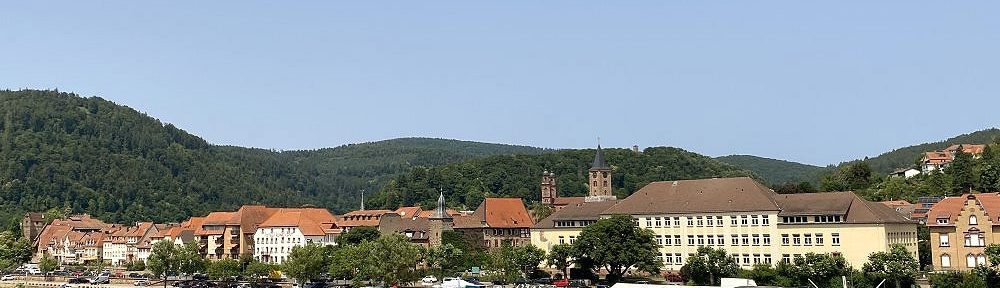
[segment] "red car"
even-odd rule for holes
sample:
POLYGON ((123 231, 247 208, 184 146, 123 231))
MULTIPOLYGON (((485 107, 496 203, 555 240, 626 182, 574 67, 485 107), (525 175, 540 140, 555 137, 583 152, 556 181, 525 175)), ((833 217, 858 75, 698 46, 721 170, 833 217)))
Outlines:
POLYGON ((564 279, 555 280, 552 284, 556 287, 567 287, 569 284, 569 280, 564 278, 564 279))

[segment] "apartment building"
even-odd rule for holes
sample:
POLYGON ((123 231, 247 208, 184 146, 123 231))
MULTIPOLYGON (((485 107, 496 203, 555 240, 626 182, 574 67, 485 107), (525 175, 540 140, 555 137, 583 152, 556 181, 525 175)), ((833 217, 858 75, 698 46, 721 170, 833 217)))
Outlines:
POLYGON ((977 193, 945 198, 936 203, 927 213, 927 225, 929 229, 933 269, 939 271, 966 271, 971 270, 980 265, 990 265, 985 254, 985 249, 987 245, 998 243, 998 235, 1000 231, 994 228, 1000 221, 1000 200, 1000 196, 996 193, 977 193))
POLYGON ((490 248, 502 247, 504 245, 510 245, 517 246, 531 243, 530 231, 534 223, 521 198, 486 198, 476 210, 469 215, 461 215, 453 217, 455 231, 462 232, 476 239, 480 239, 485 247, 490 248))
POLYGON ((335 227, 336 218, 327 209, 313 208, 281 208, 276 211, 267 219, 258 225, 253 237, 255 243, 254 252, 254 257, 260 261, 269 263, 280 264, 286 261, 293 247, 314 243, 324 245, 334 245, 336 237, 341 231, 335 227))

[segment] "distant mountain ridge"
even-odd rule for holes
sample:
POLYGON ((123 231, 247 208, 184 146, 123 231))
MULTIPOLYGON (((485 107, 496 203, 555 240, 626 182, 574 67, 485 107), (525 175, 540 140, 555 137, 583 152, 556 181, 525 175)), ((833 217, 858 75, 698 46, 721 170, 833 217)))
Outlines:
POLYGON ((787 183, 810 182, 814 184, 818 183, 821 173, 828 168, 782 160, 749 155, 730 155, 714 158, 717 160, 734 166, 743 169, 749 170, 760 176, 764 181, 770 185, 775 185, 787 183))
POLYGON ((436 166, 494 155, 547 153, 552 151, 535 147, 428 138, 406 138, 347 145, 326 149, 278 152, 262 149, 213 145, 198 137, 132 109, 97 97, 83 98, 73 94, 53 91, 26 90, 14 91, 0 91, 0 218, 6 225, 17 225, 15 220, 25 211, 37 211, 57 207, 68 207, 75 213, 89 213, 107 221, 125 223, 137 221, 175 221, 217 210, 234 209, 240 205, 256 203, 280 206, 318 205, 340 213, 358 207, 361 191, 375 192, 391 177, 408 172, 411 168, 436 166))
MULTIPOLYGON (((901 168, 915 167, 917 162, 922 156, 924 152, 941 150, 951 145, 958 144, 982 144, 991 143, 996 139, 1000 139, 1000 129, 994 128, 989 128, 969 133, 963 134, 940 141, 913 145, 896 149, 871 158, 866 161, 874 171, 883 174, 889 173, 896 169, 901 168)), ((862 160, 863 159, 859 159, 842 163, 840 165, 862 160)))

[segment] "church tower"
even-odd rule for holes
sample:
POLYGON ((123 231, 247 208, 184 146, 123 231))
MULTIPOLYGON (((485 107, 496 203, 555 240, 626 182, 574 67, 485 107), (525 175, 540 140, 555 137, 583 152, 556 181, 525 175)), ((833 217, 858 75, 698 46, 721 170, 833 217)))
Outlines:
POLYGON ((428 237, 429 247, 439 247, 442 243, 442 235, 444 231, 449 231, 453 230, 453 219, 451 215, 447 213, 445 201, 443 194, 443 192, 441 192, 438 199, 436 208, 429 218, 428 237))
POLYGON ((598 145, 594 161, 591 168, 589 170, 589 191, 588 195, 585 199, 585 202, 590 202, 613 201, 617 199, 612 192, 611 185, 612 173, 611 169, 607 164, 604 158, 603 152, 600 145, 598 145))
POLYGON ((555 178, 555 174, 548 171, 544 171, 542 175, 541 190, 541 200, 542 204, 546 205, 551 206, 555 203, 557 198, 559 197, 557 184, 555 178))

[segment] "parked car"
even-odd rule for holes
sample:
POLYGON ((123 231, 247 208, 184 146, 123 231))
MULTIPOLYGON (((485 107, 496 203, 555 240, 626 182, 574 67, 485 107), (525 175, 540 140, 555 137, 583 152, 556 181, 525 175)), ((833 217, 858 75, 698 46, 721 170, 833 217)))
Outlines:
POLYGON ((134 286, 149 286, 150 284, 151 283, 147 280, 138 280, 133 283, 134 286))
POLYGON ((71 278, 67 280, 67 283, 70 284, 86 284, 90 283, 89 279, 82 277, 74 277, 76 278, 71 278))
POLYGON ((328 288, 329 286, 326 282, 322 281, 312 281, 306 283, 301 286, 304 288, 328 288))
POLYGON ((550 278, 539 278, 532 281, 536 284, 547 285, 552 285, 553 280, 550 278))
POLYGON ((566 287, 569 285, 569 280, 564 278, 565 279, 559 279, 552 282, 552 286, 553 285, 556 287, 561 287, 559 288, 566 287))
POLYGON ((0 276, 0 281, 11 281, 16 280, 16 277, 13 275, 5 275, 1 277, 0 276))
POLYGON ((424 286, 429 286, 437 282, 438 280, 435 276, 431 275, 430 275, 423 277, 421 280, 421 284, 424 286))
POLYGON ((445 278, 442 282, 440 286, 442 288, 485 288, 485 285, 477 282, 472 282, 459 278, 445 278))
POLYGON ((108 284, 110 283, 109 278, 109 276, 105 275, 102 274, 90 280, 90 283, 93 284, 108 284))

